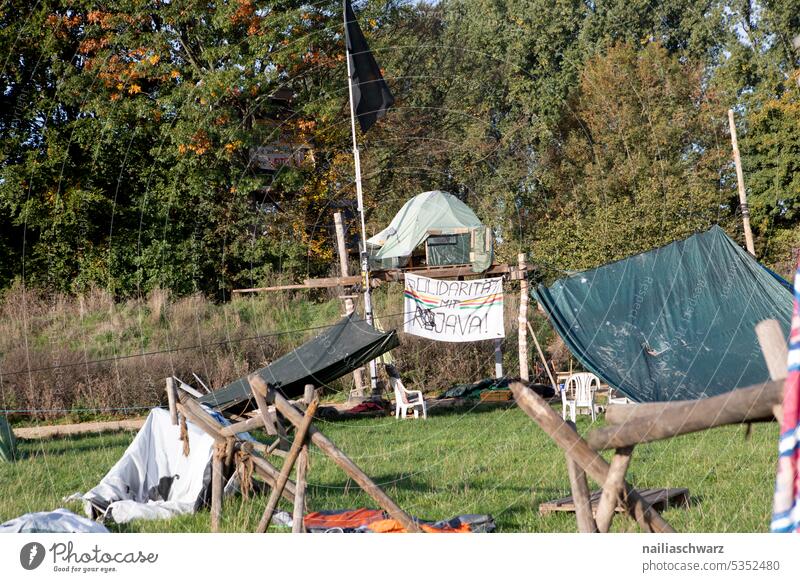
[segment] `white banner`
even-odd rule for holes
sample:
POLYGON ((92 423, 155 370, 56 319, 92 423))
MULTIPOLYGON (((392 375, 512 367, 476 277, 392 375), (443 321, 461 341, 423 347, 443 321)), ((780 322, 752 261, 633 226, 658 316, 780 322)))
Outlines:
POLYGON ((405 280, 404 305, 405 317, 404 332, 438 341, 455 342, 466 342, 497 339, 505 337, 503 311, 503 293, 502 278, 481 279, 466 281, 444 281, 406 273, 405 280))

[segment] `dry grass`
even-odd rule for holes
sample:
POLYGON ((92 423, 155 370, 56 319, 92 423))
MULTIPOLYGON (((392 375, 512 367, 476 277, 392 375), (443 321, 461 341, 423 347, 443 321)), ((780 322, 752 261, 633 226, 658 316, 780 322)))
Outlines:
MULTIPOLYGON (((97 412, 132 413, 136 407, 148 408, 163 403, 164 378, 172 374, 194 384, 193 372, 215 389, 273 360, 319 332, 318 327, 335 323, 343 309, 335 291, 283 293, 235 299, 225 304, 214 304, 200 294, 176 299, 160 288, 139 299, 115 303, 109 294, 97 288, 81 296, 51 295, 14 286, 0 299, 0 411, 40 411, 9 414, 13 417, 53 418, 68 415, 69 421, 97 416, 97 412), (282 333, 258 339, 248 339, 273 332, 282 333)), ((495 371, 492 342, 456 344, 434 342, 400 334, 401 346, 392 352, 409 386, 429 392, 443 390, 459 382, 471 382, 490 376, 495 371)), ((403 328, 402 288, 393 285, 375 293, 376 311, 384 328, 403 328)), ((513 374, 517 370, 516 323, 517 296, 509 293, 506 302, 506 370, 513 374)), ((347 393, 353 378, 348 375, 329 389, 347 393)))

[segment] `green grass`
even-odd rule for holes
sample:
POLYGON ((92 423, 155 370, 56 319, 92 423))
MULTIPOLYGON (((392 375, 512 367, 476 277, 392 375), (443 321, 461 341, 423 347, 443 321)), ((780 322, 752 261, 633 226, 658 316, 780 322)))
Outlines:
MULTIPOLYGON (((538 504, 570 493, 563 454, 530 419, 517 408, 484 412, 455 413, 431 417, 426 421, 397 421, 391 418, 329 423, 321 422, 317 425, 387 491, 409 513, 427 519, 444 519, 463 513, 491 513, 502 532, 572 532, 576 530, 574 514, 538 515, 538 504)), ((667 510, 663 516, 680 532, 759 532, 768 530, 774 479, 777 439, 777 424, 755 424, 748 440, 743 427, 728 427, 637 447, 629 470, 630 481, 639 487, 689 487, 692 506, 667 510)), ((63 507, 62 496, 92 488, 122 454, 132 434, 109 434, 20 443, 23 460, 0 466, 0 522, 28 512, 63 507)), ((311 510, 375 506, 344 474, 317 450, 312 448, 308 498, 311 510)), ((265 496, 225 501, 222 526, 225 531, 253 531, 267 500, 265 496)), ((167 521, 137 522, 118 529, 122 531, 172 532, 209 531, 209 512, 205 511, 167 521)), ((631 520, 618 516, 613 523, 616 531, 638 531, 631 520)), ((583 417, 578 424, 581 432, 588 430, 589 422, 583 417)), ((79 504, 67 505, 79 513, 79 504)))

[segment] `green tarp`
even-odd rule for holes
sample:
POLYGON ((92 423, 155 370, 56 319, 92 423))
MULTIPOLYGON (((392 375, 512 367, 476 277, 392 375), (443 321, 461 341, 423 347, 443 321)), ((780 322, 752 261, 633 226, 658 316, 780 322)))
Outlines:
POLYGON ((0 416, 0 463, 7 462, 13 462, 16 458, 16 440, 13 432, 7 420, 4 416, 0 416))
MULTIPOLYGON (((395 330, 386 332, 379 331, 358 316, 354 314, 343 318, 336 324, 327 328, 316 337, 256 372, 266 382, 276 388, 288 398, 302 395, 306 384, 312 384, 316 387, 324 386, 349 373, 399 345, 395 330)), ((252 406, 248 379, 244 377, 201 398, 200 402, 220 410, 236 409, 243 410, 252 406)))
POLYGON ((789 284, 761 265, 727 236, 719 226, 657 249, 559 280, 549 287, 540 286, 532 292, 548 315, 553 326, 582 365, 638 403, 701 398, 769 380, 769 375, 753 328, 759 321, 770 318, 777 319, 788 338, 792 306, 792 296, 789 284))

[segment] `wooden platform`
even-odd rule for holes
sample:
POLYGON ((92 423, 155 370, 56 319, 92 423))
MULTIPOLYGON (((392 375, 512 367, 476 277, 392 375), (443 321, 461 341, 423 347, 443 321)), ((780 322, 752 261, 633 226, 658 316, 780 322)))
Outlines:
MULTIPOLYGON (((654 489, 637 489, 638 493, 651 505, 658 511, 671 507, 683 507, 689 504, 689 488, 656 488, 654 489)), ((569 496, 540 504, 539 512, 542 516, 554 512, 575 512, 575 507, 572 496, 569 496)), ((595 490, 590 497, 593 514, 596 513, 601 495, 601 490, 595 490)), ((616 512, 625 512, 622 506, 617 506, 616 512)))

